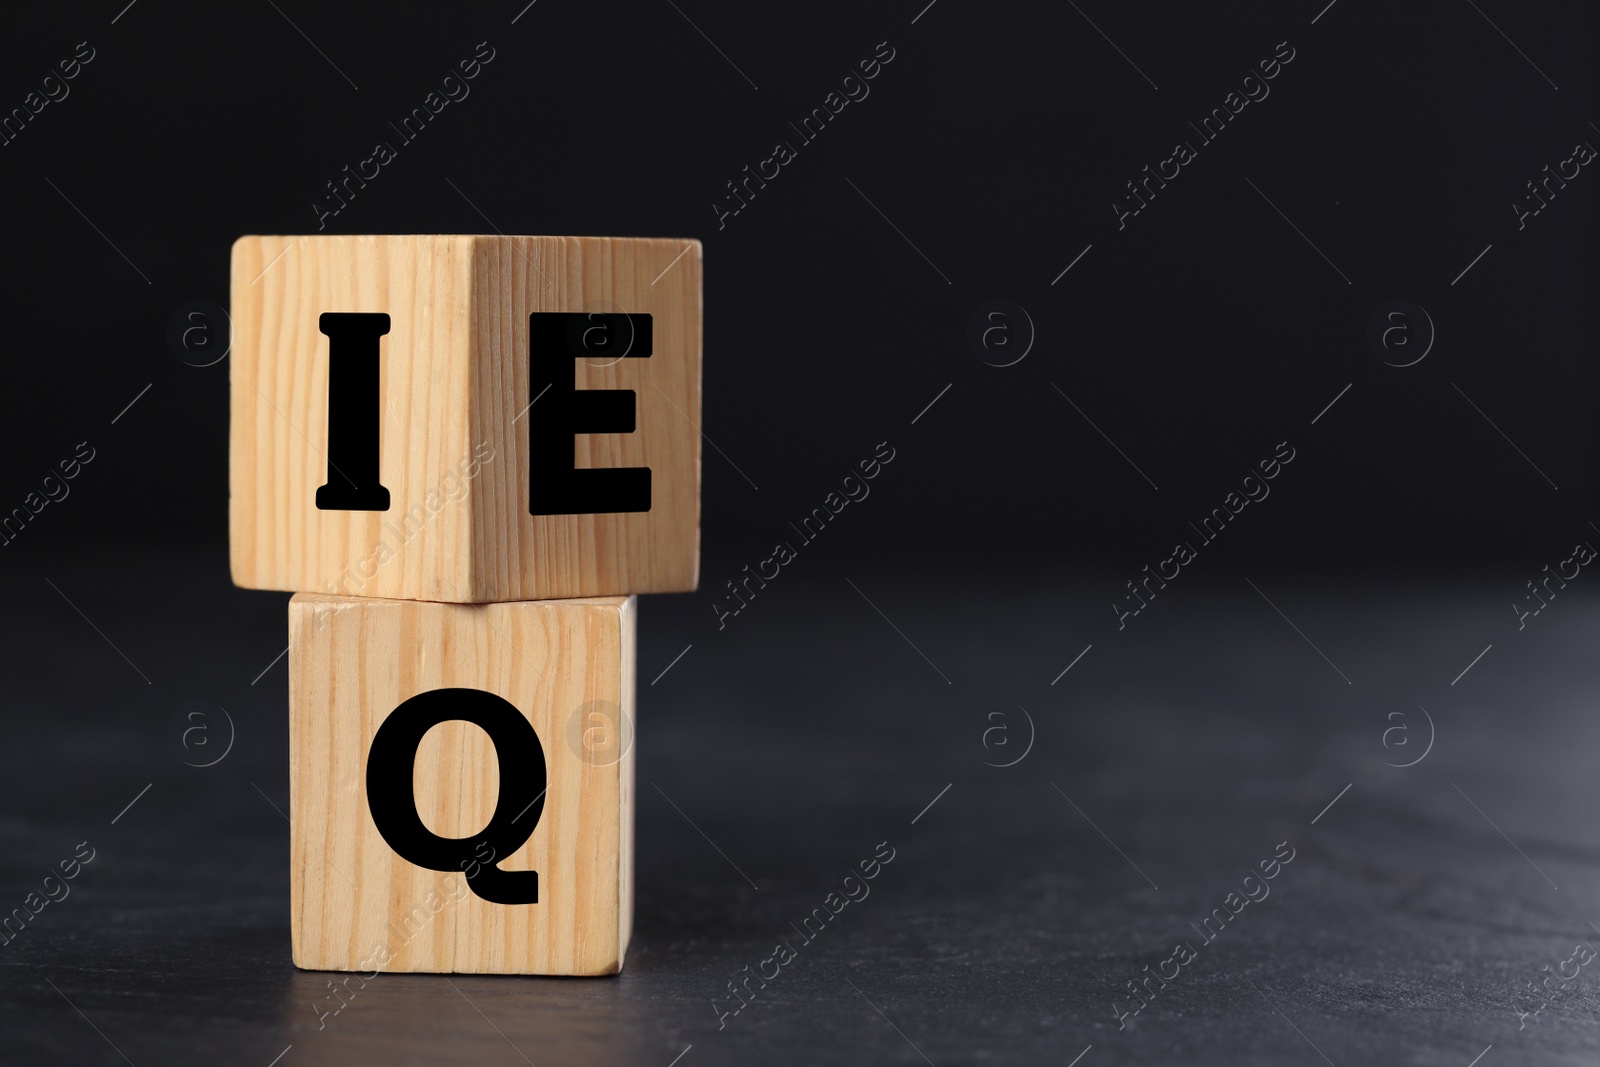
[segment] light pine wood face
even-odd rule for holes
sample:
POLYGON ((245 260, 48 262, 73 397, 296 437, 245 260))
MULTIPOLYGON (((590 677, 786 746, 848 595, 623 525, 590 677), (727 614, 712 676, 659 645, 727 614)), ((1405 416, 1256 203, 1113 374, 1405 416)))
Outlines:
POLYGON ((244 587, 376 597, 475 603, 693 590, 698 578, 701 399, 700 243, 680 239, 444 236, 244 236, 233 245, 231 322, 230 541, 234 582, 244 587), (552 395, 530 405, 529 314, 550 311, 650 314, 654 334, 650 359, 575 359, 578 389, 632 389, 637 400, 635 433, 578 435, 572 444, 578 467, 650 467, 653 503, 649 512, 536 516, 529 513, 529 426, 551 409, 552 395), (392 328, 380 341, 380 476, 392 499, 386 512, 322 511, 315 506, 316 489, 327 480, 329 339, 317 328, 322 312, 387 312, 392 328))
MULTIPOLYGON (((633 597, 477 606, 300 594, 290 601, 291 911, 294 963, 302 968, 327 970, 600 975, 620 970, 631 928, 635 657, 633 597), (465 874, 423 869, 396 854, 374 824, 368 803, 366 773, 371 740, 390 713, 411 696, 442 688, 477 688, 504 698, 527 716, 543 747, 548 783, 543 810, 528 841, 496 862, 503 870, 539 873, 539 902, 513 905, 491 903, 470 892, 465 874), (614 734, 618 712, 631 729, 614 734)), ((501 764, 490 736, 473 724, 453 720, 431 728, 417 748, 413 783, 420 819, 434 834, 454 838, 474 837, 492 818, 501 774, 529 773, 511 761, 501 764)))

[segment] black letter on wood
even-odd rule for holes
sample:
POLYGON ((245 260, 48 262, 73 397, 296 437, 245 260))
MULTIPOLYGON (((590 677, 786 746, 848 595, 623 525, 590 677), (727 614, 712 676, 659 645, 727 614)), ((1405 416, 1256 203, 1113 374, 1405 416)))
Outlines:
POLYGON ((575 358, 612 361, 623 358, 649 358, 652 354, 652 318, 650 314, 538 313, 530 314, 530 406, 550 391, 538 413, 529 419, 530 513, 534 515, 589 514, 650 511, 651 503, 651 470, 647 467, 576 469, 574 451, 576 434, 633 433, 636 425, 636 394, 631 390, 577 390, 575 358))
POLYGON ((327 482, 316 490, 315 503, 318 510, 385 511, 390 507, 390 491, 380 484, 379 465, 380 406, 379 393, 379 338, 390 331, 390 317, 384 313, 321 313, 319 331, 329 337, 327 482))

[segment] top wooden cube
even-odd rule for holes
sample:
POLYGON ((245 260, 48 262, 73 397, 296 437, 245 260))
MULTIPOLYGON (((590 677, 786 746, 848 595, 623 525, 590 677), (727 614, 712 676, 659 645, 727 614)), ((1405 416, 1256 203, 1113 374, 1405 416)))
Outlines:
POLYGON ((694 590, 698 577, 701 387, 701 248, 691 240, 449 235, 246 237, 232 249, 230 496, 231 567, 235 584, 252 588, 447 602, 503 602, 694 590))

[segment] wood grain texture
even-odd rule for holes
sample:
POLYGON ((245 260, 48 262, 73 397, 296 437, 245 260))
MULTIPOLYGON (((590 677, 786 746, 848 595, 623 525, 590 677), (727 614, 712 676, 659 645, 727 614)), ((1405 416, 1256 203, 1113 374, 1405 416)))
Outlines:
MULTIPOLYGON (((294 963, 301 968, 327 970, 599 975, 620 970, 631 930, 634 779, 635 613, 634 598, 602 598, 474 606, 300 593, 290 600, 291 916, 294 963), (543 746, 549 787, 531 838, 497 863, 503 870, 539 872, 539 902, 516 905, 490 903, 470 891, 464 873, 426 870, 396 855, 372 821, 366 790, 366 758, 377 729, 401 702, 420 693, 459 686, 499 695, 527 715, 543 746)), ((413 786, 424 826, 443 837, 470 838, 487 826, 497 801, 500 773, 528 773, 508 762, 502 769, 490 737, 475 725, 450 720, 430 729, 417 749, 413 786)))
POLYGON ((463 603, 499 602, 694 590, 698 581, 701 393, 701 255, 699 242, 685 240, 440 235, 432 236, 249 236, 233 247, 230 466, 230 539, 233 580, 243 587, 463 603), (648 512, 541 516, 529 514, 528 427, 544 414, 530 394, 528 314, 547 311, 649 313, 654 327, 650 359, 575 360, 578 389, 633 389, 638 413, 635 433, 579 435, 573 445, 577 467, 650 467, 653 505, 648 512), (380 479, 392 496, 387 512, 321 511, 315 506, 315 489, 327 480, 328 339, 318 331, 319 315, 331 311, 388 313, 392 329, 380 342, 380 479))

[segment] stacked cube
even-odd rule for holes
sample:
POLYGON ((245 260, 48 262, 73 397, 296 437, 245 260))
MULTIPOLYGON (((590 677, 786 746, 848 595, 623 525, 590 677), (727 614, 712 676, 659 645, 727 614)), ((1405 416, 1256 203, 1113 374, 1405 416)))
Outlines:
POLYGON ((294 964, 309 969, 591 975, 619 971, 631 932, 636 593, 692 591, 697 585, 700 487, 701 259, 697 241, 445 235, 242 237, 232 249, 230 565, 236 585, 294 592, 289 608, 291 899, 294 964))

